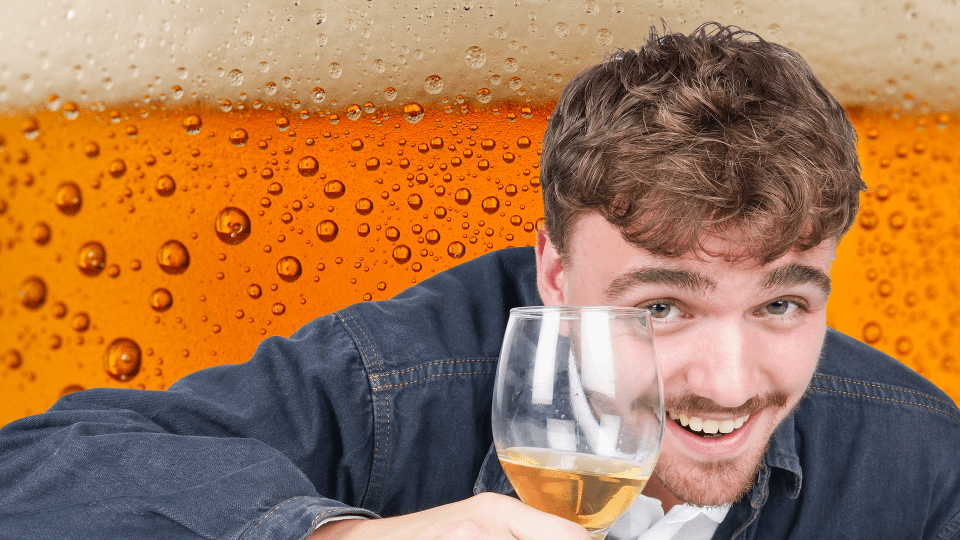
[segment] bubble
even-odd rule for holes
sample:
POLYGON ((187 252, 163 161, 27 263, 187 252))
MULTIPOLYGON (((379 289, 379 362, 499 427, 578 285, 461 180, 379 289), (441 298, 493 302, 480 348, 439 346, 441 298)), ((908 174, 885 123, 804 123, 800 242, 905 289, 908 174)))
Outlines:
POLYGON ((109 345, 104 356, 104 369, 108 375, 117 380, 121 381, 125 381, 135 376, 139 372, 141 361, 141 351, 137 343, 128 338, 118 338, 109 345))
POLYGON ((862 332, 863 340, 868 343, 876 343, 882 338, 883 334, 882 327, 878 323, 871 321, 865 325, 862 332))
POLYGON ((345 185, 341 181, 337 180, 332 180, 324 185, 323 189, 325 196, 331 199, 337 199, 341 197, 345 194, 345 185))
POLYGON ((485 88, 482 88, 477 91, 477 98, 480 103, 488 103, 492 99, 492 95, 489 89, 485 88))
POLYGON ((37 222, 31 231, 31 237, 34 242, 39 245, 45 245, 50 241, 51 235, 51 230, 48 224, 44 222, 37 222))
POLYGON ((241 243, 250 235, 251 229, 251 222, 247 214, 241 209, 234 207, 226 207, 217 215, 214 226, 218 238, 225 243, 231 245, 235 245, 241 243))
POLYGON ((492 150, 497 147, 496 146, 496 142, 492 139, 485 139, 481 141, 481 147, 483 150, 488 151, 492 150))
POLYGON ((422 197, 417 194, 413 194, 408 197, 407 202, 410 208, 414 210, 418 210, 422 206, 423 202, 422 197))
POLYGON ((320 240, 324 242, 330 242, 334 240, 338 233, 338 225, 332 220, 323 220, 318 225, 316 229, 317 235, 320 240))
POLYGON ((458 241, 454 241, 448 245, 447 250, 447 254, 452 258, 460 258, 464 255, 466 250, 464 244, 458 241))
POLYGON ((425 112, 423 107, 417 103, 409 103, 403 107, 403 116, 406 121, 410 123, 418 123, 423 117, 425 112))
POLYGON ((183 127, 187 133, 193 135, 197 134, 200 130, 202 125, 202 119, 197 115, 189 115, 184 119, 182 123, 183 127))
POLYGON ((482 210, 486 213, 491 214, 495 213, 499 209, 500 203, 499 198, 492 196, 482 199, 481 206, 482 210))
POLYGON ((88 314, 83 312, 77 312, 73 317, 71 323, 71 327, 74 331, 81 332, 85 332, 89 327, 90 322, 90 318, 88 314))
POLYGON ((170 292, 164 288, 158 288, 152 292, 150 303, 152 309, 158 312, 164 312, 172 306, 173 298, 170 292))
POLYGON ((187 270, 190 262, 189 254, 185 246, 180 242, 176 240, 170 240, 162 245, 157 254, 157 260, 160 267, 165 273, 174 275, 181 274, 187 270))
POLYGON ((100 152, 99 145, 95 142, 88 142, 84 147, 84 152, 86 156, 92 159, 98 156, 100 152))
POLYGON ((302 267, 300 262, 296 257, 290 256, 285 256, 278 261, 277 266, 277 274, 284 282, 292 282, 297 280, 302 274, 302 267))
POLYGON ((325 100, 325 93, 324 89, 319 87, 314 87, 311 92, 311 96, 316 103, 319 103, 325 100))
POLYGON ((81 192, 77 184, 71 182, 67 182, 60 185, 56 194, 56 205, 63 214, 70 215, 74 215, 79 212, 82 205, 82 199, 81 192))
POLYGON ((375 157, 371 157, 366 161, 365 166, 368 171, 374 171, 378 169, 380 165, 379 159, 375 157))
POLYGON ((14 349, 10 349, 4 353, 0 358, 0 363, 11 369, 19 368, 22 364, 22 356, 19 351, 14 349))
POLYGON ((367 215, 371 213, 373 209, 373 204, 371 200, 366 198, 361 198, 356 202, 355 207, 356 211, 361 215, 367 215))
POLYGON ((21 284, 18 295, 21 305, 29 309, 37 309, 43 305, 46 299, 47 290, 45 282, 39 277, 35 276, 31 276, 24 280, 21 284))
POLYGON ((319 162, 313 156, 306 156, 299 161, 297 167, 300 174, 305 177, 311 177, 317 174, 319 170, 319 162))
POLYGON ((278 131, 284 131, 289 127, 290 123, 289 119, 285 117, 278 117, 275 123, 278 131))
POLYGON ((471 46, 465 50, 465 61, 468 67, 475 69, 481 68, 486 63, 486 55, 482 48, 478 46, 471 46))
POLYGON ((407 263, 410 259, 412 255, 410 248, 402 244, 395 247, 392 252, 392 256, 395 261, 399 264, 403 264, 407 263))
POLYGON ((427 243, 433 245, 439 242, 440 238, 440 233, 435 229, 431 229, 425 233, 425 239, 427 243))
POLYGON ((277 302, 279 303, 274 303, 271 308, 271 312, 275 315, 282 315, 285 311, 285 305, 281 303, 277 302))
POLYGON ((171 195, 175 192, 176 186, 175 181, 168 175, 162 175, 157 180, 155 186, 156 192, 161 196, 167 197, 171 195))
POLYGON ((362 114, 362 108, 357 104, 352 104, 347 108, 346 113, 348 119, 352 121, 359 119, 362 114))
POLYGON ((399 239, 400 235, 399 230, 395 227, 391 227, 386 228, 385 234, 386 238, 390 241, 395 241, 399 239))
POLYGON ((228 74, 228 79, 230 83, 234 86, 238 86, 242 85, 243 81, 243 73, 237 69, 232 69, 228 74))
POLYGON ((230 142, 235 146, 241 146, 245 145, 248 140, 248 133, 243 128, 239 128, 232 131, 229 137, 230 142))
POLYGON ((115 159, 109 166, 108 171, 110 175, 114 178, 119 178, 125 174, 126 170, 126 166, 124 161, 120 159, 115 159))
POLYGON ((81 247, 78 253, 78 268, 84 274, 91 277, 99 275, 105 266, 106 262, 106 255, 104 247, 98 242, 93 241, 85 244, 81 247))

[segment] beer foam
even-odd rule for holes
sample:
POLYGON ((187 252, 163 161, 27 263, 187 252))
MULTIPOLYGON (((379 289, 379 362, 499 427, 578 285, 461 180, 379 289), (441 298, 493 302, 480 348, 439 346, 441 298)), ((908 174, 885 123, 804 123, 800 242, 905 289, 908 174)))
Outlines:
POLYGON ((600 60, 615 47, 637 47, 653 26, 688 32, 708 20, 737 25, 799 51, 842 104, 917 110, 926 100, 933 109, 953 109, 959 100, 953 82, 960 80, 955 52, 960 49, 960 10, 945 10, 941 1, 925 0, 894 4, 863 0, 806 0, 777 4, 756 0, 663 5, 634 2, 474 0, 447 2, 368 1, 315 3, 298 0, 217 3, 183 0, 131 3, 118 0, 6 3, 0 28, 0 107, 8 109, 38 104, 54 94, 82 105, 123 102, 177 104, 181 102, 253 101, 280 102, 296 100, 312 110, 341 110, 354 103, 370 102, 380 106, 421 103, 551 102, 574 73, 600 60))

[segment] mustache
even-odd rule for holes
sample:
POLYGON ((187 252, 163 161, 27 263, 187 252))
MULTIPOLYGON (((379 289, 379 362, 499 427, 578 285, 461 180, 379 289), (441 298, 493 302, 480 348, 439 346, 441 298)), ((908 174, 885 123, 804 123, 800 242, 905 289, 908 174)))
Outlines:
POLYGON ((753 396, 739 406, 733 407, 722 406, 707 398, 690 393, 665 397, 664 404, 666 410, 687 414, 692 413, 707 413, 722 414, 737 417, 748 415, 767 407, 774 407, 781 408, 785 406, 788 400, 787 394, 782 392, 774 391, 765 394, 753 396))

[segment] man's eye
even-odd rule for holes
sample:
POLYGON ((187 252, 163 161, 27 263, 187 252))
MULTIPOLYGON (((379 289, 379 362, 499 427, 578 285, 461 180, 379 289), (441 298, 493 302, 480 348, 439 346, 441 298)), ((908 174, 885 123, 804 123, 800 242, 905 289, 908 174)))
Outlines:
POLYGON ((761 309, 761 312, 765 312, 767 314, 780 316, 789 314, 799 308, 798 304, 794 302, 786 300, 777 300, 768 304, 761 309))
POLYGON ((656 302, 654 303, 640 306, 650 311, 652 318, 659 319, 665 319, 674 317, 679 315, 679 311, 674 305, 663 302, 656 302))

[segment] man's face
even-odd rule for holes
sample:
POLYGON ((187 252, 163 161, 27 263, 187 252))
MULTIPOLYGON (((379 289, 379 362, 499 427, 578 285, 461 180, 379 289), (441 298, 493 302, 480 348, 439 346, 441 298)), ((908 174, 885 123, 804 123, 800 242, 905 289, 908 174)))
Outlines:
POLYGON ((806 252, 792 251, 763 267, 753 260, 729 263, 721 257, 733 246, 715 238, 705 241, 707 252, 674 258, 658 256, 625 242, 616 228, 596 213, 580 218, 573 230, 568 264, 564 266, 544 233, 538 236, 538 285, 545 305, 607 305, 644 307, 651 310, 668 414, 656 475, 663 487, 679 500, 703 506, 730 503, 750 488, 772 433, 801 398, 812 377, 826 331, 825 314, 830 285, 829 274, 836 244, 833 238, 806 252))

